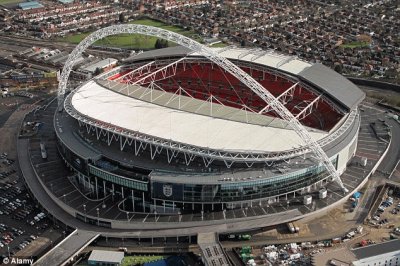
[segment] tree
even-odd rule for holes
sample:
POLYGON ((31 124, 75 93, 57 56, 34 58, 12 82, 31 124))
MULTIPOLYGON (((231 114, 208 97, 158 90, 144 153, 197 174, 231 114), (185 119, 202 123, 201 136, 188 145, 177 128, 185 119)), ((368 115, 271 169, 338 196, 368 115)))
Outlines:
POLYGON ((101 69, 97 67, 95 70, 94 75, 96 76, 102 73, 102 70, 101 69))
POLYGON ((119 22, 124 23, 125 21, 125 17, 123 13, 122 13, 120 14, 119 15, 119 22))
POLYGON ((336 72, 341 73, 342 73, 343 69, 343 68, 342 64, 335 64, 334 69, 336 72))
POLYGON ((157 39, 155 43, 155 49, 159 49, 168 47, 169 45, 167 40, 161 39, 157 39))
POLYGON ((163 39, 161 41, 161 48, 165 48, 168 47, 168 41, 163 39))
POLYGON ((160 43, 160 39, 157 39, 155 43, 155 49, 160 49, 161 48, 160 43))

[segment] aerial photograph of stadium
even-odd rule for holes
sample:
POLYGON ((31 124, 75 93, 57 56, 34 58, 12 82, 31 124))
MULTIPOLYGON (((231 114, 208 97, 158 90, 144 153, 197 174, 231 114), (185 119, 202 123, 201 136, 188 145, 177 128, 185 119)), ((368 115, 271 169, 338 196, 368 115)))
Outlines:
POLYGON ((68 265, 177 266, 316 265, 400 265, 400 3, 395 0, 287 0, 236 1, 232 0, 129 0, 110 1, 45 0, 0 0, 0 264, 49 266, 68 265))

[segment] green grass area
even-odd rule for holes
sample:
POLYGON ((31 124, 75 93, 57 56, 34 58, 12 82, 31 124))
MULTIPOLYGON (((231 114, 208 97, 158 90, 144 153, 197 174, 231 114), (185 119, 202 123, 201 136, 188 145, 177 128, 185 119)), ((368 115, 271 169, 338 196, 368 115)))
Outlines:
MULTIPOLYGON (((124 48, 145 49, 152 49, 154 48, 157 37, 148 36, 139 34, 122 34, 120 35, 110 36, 96 42, 95 45, 100 45, 116 47, 124 48)), ((193 31, 189 31, 179 27, 175 26, 166 25, 165 23, 149 19, 141 19, 130 22, 130 24, 137 24, 151 26, 156 27, 175 32, 199 41, 199 36, 193 31)), ((91 33, 77 33, 79 34, 69 35, 60 39, 59 40, 71 43, 77 44, 91 33)), ((169 46, 173 46, 177 44, 169 42, 169 46)))
POLYGON ((164 257, 162 256, 154 256, 148 255, 150 256, 128 256, 124 257, 123 262, 122 260, 121 266, 128 266, 140 264, 142 265, 142 264, 159 260, 164 259, 164 257))
POLYGON ((369 46, 369 43, 367 42, 366 42, 357 41, 353 42, 345 44, 340 45, 341 47, 346 48, 361 48, 369 46))
POLYGON ((396 95, 390 95, 383 93, 385 92, 380 93, 380 92, 367 91, 366 93, 368 97, 374 98, 376 99, 383 100, 383 102, 393 106, 400 107, 400 96, 396 95))
POLYGON ((24 2, 24 0, 0 0, 0 5, 4 5, 18 3, 24 2))
POLYGON ((215 44, 210 46, 210 47, 217 48, 225 47, 228 45, 226 43, 220 42, 221 43, 217 43, 215 44))

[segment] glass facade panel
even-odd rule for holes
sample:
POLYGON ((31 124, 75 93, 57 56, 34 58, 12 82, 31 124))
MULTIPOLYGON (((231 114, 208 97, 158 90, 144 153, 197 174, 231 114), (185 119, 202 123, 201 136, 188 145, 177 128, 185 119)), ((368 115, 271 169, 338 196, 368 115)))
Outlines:
POLYGON ((90 173, 102 179, 110 182, 116 184, 118 184, 122 186, 136 190, 144 191, 148 191, 148 183, 146 182, 142 182, 135 180, 130 179, 126 177, 121 176, 110 173, 98 168, 93 166, 94 165, 89 165, 89 169, 90 173))
MULTIPOLYGON (((325 170, 325 166, 314 166, 284 175, 263 179, 252 178, 252 180, 233 183, 207 185, 197 184, 176 184, 157 182, 152 183, 152 197, 159 199, 166 199, 185 202, 229 202, 251 200, 272 197, 302 189, 330 176, 325 170), (169 191, 173 192, 167 198, 163 193, 162 187, 169 187, 169 191)), ((337 157, 332 162, 335 166, 337 163, 337 157)))

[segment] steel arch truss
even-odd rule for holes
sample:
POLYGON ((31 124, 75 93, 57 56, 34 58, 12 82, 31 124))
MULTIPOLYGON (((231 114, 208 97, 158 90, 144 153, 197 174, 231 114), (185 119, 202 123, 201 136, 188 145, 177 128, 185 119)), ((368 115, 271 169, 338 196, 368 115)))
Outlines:
POLYGON ((97 41, 111 35, 124 34, 133 34, 137 33, 165 39, 181 45, 190 49, 195 52, 200 54, 209 59, 234 76, 266 102, 280 117, 289 123, 289 124, 301 138, 309 149, 310 148, 317 158, 325 167, 334 180, 336 180, 342 189, 347 191, 342 182, 339 174, 319 144, 313 139, 309 133, 287 108, 267 90, 244 71, 227 59, 218 55, 218 53, 207 47, 185 36, 159 28, 149 26, 130 24, 123 24, 110 26, 99 30, 91 34, 81 42, 75 48, 69 56, 67 61, 64 66, 60 79, 58 91, 58 104, 61 109, 65 93, 69 76, 75 62, 88 47, 97 41))

